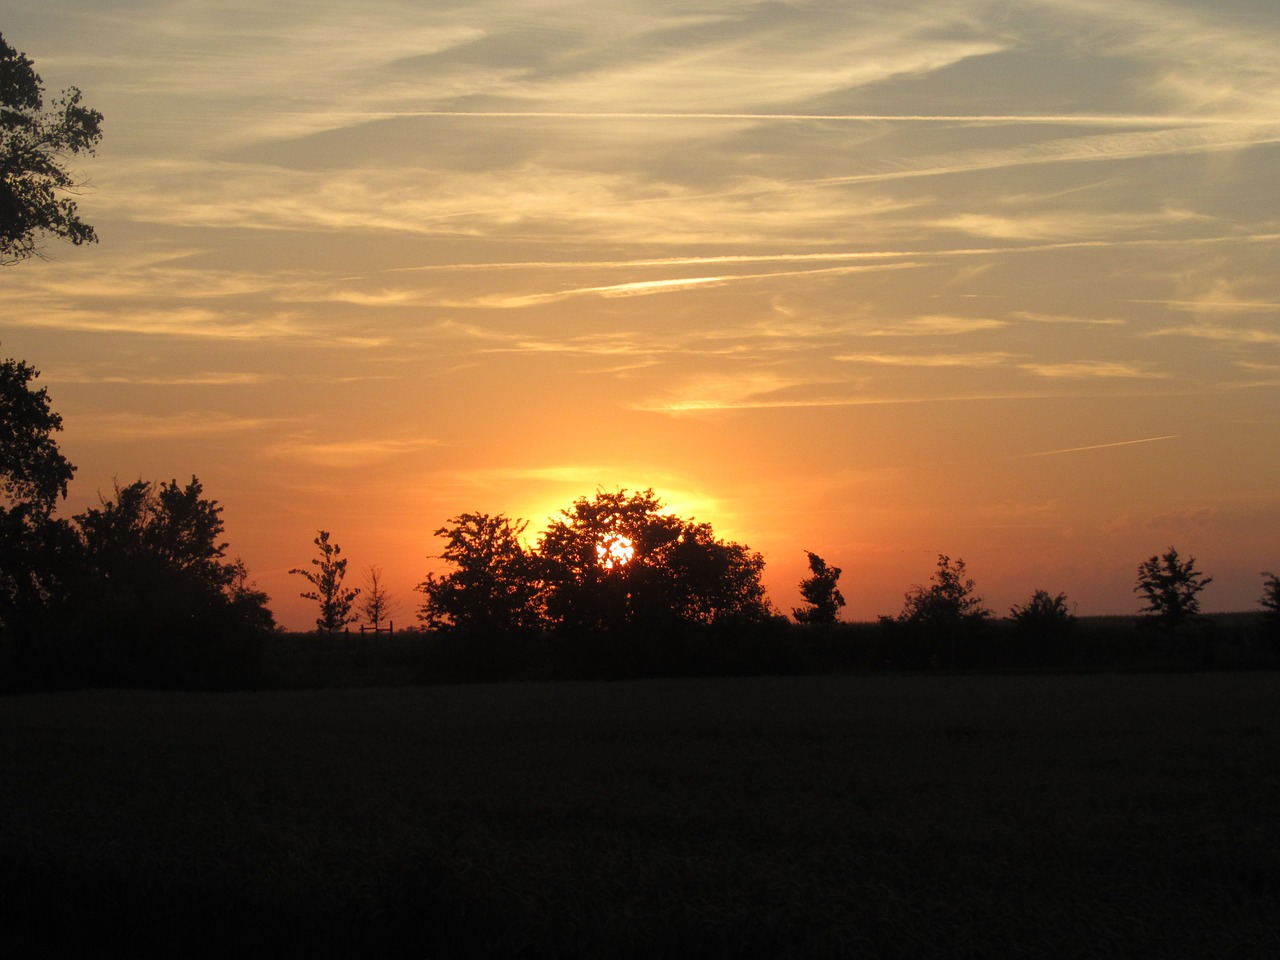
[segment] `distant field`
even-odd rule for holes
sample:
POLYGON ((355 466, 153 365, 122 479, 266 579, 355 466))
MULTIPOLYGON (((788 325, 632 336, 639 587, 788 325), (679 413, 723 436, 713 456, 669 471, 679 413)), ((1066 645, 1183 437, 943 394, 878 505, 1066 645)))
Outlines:
POLYGON ((131 946, 141 955, 434 956, 761 956, 1280 957, 1280 673, 1025 677, 838 676, 216 694, 93 692, 0 698, 0 947, 8 957, 131 946))

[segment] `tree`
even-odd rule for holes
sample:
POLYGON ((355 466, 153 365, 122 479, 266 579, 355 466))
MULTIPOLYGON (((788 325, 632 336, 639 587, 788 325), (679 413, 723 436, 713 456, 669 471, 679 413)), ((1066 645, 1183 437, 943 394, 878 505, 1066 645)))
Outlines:
POLYGON ((967 577, 964 560, 957 558, 953 563, 948 556, 939 554, 937 568, 931 579, 931 585, 927 587, 917 585, 904 596, 904 609, 898 618, 902 621, 944 628, 951 628, 966 624, 980 623, 991 616, 991 612, 982 606, 982 598, 975 593, 975 582, 967 577))
POLYGON ((391 615, 398 607, 398 600, 386 589, 381 567, 369 566, 367 573, 363 594, 364 598, 360 604, 360 610, 376 632, 380 627, 380 623, 391 615))
POLYGON ((629 496, 621 490, 612 493, 599 490, 593 499, 580 498, 547 528, 539 544, 547 585, 546 608, 549 621, 557 627, 577 633, 608 633, 625 629, 655 631, 680 626, 762 622, 772 615, 761 582, 764 558, 741 545, 716 539, 712 527, 666 513, 652 489, 629 496))
POLYGON ((1070 627, 1075 618, 1068 608, 1065 593, 1060 593, 1055 596, 1044 590, 1036 590, 1030 599, 1024 605, 1011 607, 1010 616, 1019 629, 1031 633, 1059 633, 1070 627))
POLYGON ((1176 550, 1172 545, 1164 555, 1151 557, 1140 565, 1134 591, 1143 595, 1145 603, 1141 610, 1150 615, 1148 619, 1157 622, 1170 630, 1199 613, 1199 601, 1197 595, 1213 580, 1194 568, 1195 558, 1180 560, 1176 550))
POLYGON ((1263 572, 1264 582, 1264 593, 1259 602, 1265 611, 1265 619, 1273 632, 1280 635, 1280 577, 1272 573, 1263 572))
POLYGON ((797 622, 804 624, 829 625, 837 622, 839 609, 845 605, 845 599, 836 586, 843 570, 837 567, 828 567, 823 558, 810 551, 806 551, 811 575, 799 583, 801 594, 809 607, 793 609, 793 615, 797 622))
POLYGON ((77 189, 79 185, 68 161, 81 153, 92 155, 101 137, 102 114, 83 105, 81 91, 71 86, 45 110, 43 84, 32 62, 0 37, 0 263, 12 264, 38 254, 41 238, 48 234, 76 245, 96 241, 95 229, 81 220, 75 202, 64 195, 77 189))
POLYGON ((0 634, 16 642, 24 651, 30 647, 51 611, 65 603, 67 588, 75 567, 78 540, 67 522, 51 518, 58 498, 64 498, 75 469, 62 455, 53 435, 62 429, 61 416, 51 410, 46 388, 33 389, 31 384, 40 374, 31 366, 15 359, 0 360, 0 634))
POLYGON ((541 623, 539 564, 536 555, 526 550, 519 539, 528 522, 499 515, 466 513, 453 517, 433 534, 447 541, 439 557, 455 568, 445 575, 430 574, 415 588, 426 596, 418 618, 431 628, 472 635, 495 636, 515 635, 535 631, 541 623))
POLYGON ((33 389, 31 385, 40 373, 22 360, 6 359, 0 362, 0 492, 10 505, 29 504, 31 509, 46 514, 52 510, 59 497, 65 498, 75 468, 63 457, 53 436, 62 429, 62 417, 51 410, 46 388, 33 389))
POLYGON ((114 498, 100 498, 100 505, 74 517, 83 555, 81 576, 72 586, 67 632, 76 648, 74 667, 94 681, 203 686, 242 681, 256 666, 257 639, 274 624, 265 595, 250 582, 242 561, 227 561, 220 504, 204 496, 201 482, 194 475, 189 483, 140 481, 114 489, 114 498))
POLYGON ((320 556, 309 561, 318 569, 314 571, 298 568, 290 569, 290 574, 301 575, 313 585, 314 589, 300 594, 302 598, 316 601, 320 607, 320 614, 315 621, 320 631, 331 634, 357 619, 351 613, 352 605, 361 592, 360 588, 344 589, 343 584, 348 563, 347 558, 341 558, 341 548, 335 543, 331 543, 329 531, 320 530, 313 542, 319 550, 320 556))

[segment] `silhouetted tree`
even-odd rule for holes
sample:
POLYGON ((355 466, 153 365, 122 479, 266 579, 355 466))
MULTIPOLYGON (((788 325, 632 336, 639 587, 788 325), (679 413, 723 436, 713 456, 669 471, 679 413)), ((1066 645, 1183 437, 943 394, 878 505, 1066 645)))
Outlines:
POLYGON ((760 622, 772 616, 761 581, 764 559, 744 546, 716 539, 711 527, 662 512, 662 505, 651 489, 629 496, 621 490, 613 493, 600 491, 592 499, 580 498, 546 529, 538 548, 545 565, 547 614, 552 625, 579 633, 613 632, 628 629, 655 630, 677 626, 760 622))
POLYGON ((823 558, 812 552, 806 550, 811 576, 802 580, 799 585, 802 597, 809 607, 793 609, 793 617, 800 623, 819 625, 834 624, 838 618, 838 611, 847 602, 836 586, 842 573, 841 567, 828 567, 823 558))
POLYGON ((62 417, 51 409, 46 388, 33 389, 32 383, 40 373, 27 363, 9 358, 0 362, 0 493, 11 507, 24 503, 32 510, 47 514, 51 511, 60 497, 64 499, 75 468, 62 455, 53 434, 62 431, 62 417))
POLYGON ((301 575, 313 585, 314 589, 300 594, 302 598, 317 601, 321 610, 316 622, 318 630, 332 634, 357 619, 351 613, 352 605, 361 592, 360 588, 344 589, 343 584, 348 563, 347 559, 341 557, 341 548, 335 543, 331 543, 329 531, 320 530, 313 542, 318 548, 320 556, 309 561, 318 569, 314 571, 298 568, 290 569, 290 574, 301 575))
POLYGON ((1011 607, 1010 614, 1011 618, 1021 631, 1032 633, 1061 633, 1072 625, 1074 618, 1067 605, 1065 592, 1054 596, 1043 590, 1036 590, 1025 605, 1011 607))
POLYGON ((1198 594, 1213 580, 1194 568, 1195 559, 1180 560, 1175 548, 1171 547, 1164 555, 1151 557, 1140 565, 1134 591, 1143 595, 1145 602, 1141 612, 1151 614, 1148 619, 1171 629, 1199 613, 1198 594))
POLYGON ((1264 593, 1259 602, 1265 611, 1264 618, 1273 635, 1280 636, 1280 577, 1272 573, 1264 572, 1264 593))
POLYGON ((62 455, 53 436, 63 428, 60 415, 52 411, 46 389, 31 387, 39 372, 22 361, 7 359, 0 361, 0 635, 17 644, 23 657, 53 610, 65 603, 68 584, 77 564, 78 540, 68 523, 51 517, 58 498, 64 498, 75 468, 62 455))
POLYGON ((975 593, 975 582, 967 577, 964 560, 958 558, 954 561, 941 553, 929 586, 916 586, 904 596, 904 608, 898 618, 899 623, 904 624, 914 642, 925 645, 913 655, 918 663, 946 660, 954 667, 960 659, 959 641, 962 634, 967 638, 991 616, 991 611, 982 606, 982 598, 975 593))
POLYGON ((523 634, 536 630, 540 624, 539 564, 536 555, 526 550, 519 539, 528 523, 500 515, 465 513, 449 519, 449 523, 433 533, 447 542, 439 556, 455 568, 445 575, 430 574, 416 588, 425 598, 418 618, 432 628, 473 635, 495 636, 523 634))
POLYGON ((370 566, 367 572, 360 609, 364 616, 376 631, 380 628, 380 624, 390 616, 398 606, 398 602, 385 586, 382 569, 377 566, 370 566))
POLYGON ((975 593, 975 582, 966 576, 965 562, 958 558, 953 562, 949 557, 940 554, 935 572, 928 587, 917 585, 904 596, 904 607, 899 620, 932 626, 947 627, 981 622, 991 616, 991 612, 982 606, 982 598, 975 593))
POLYGON ((116 486, 114 499, 101 498, 101 505, 74 517, 84 551, 84 579, 75 585, 72 595, 76 606, 72 620, 80 665, 95 679, 203 686, 242 680, 254 667, 257 637, 275 623, 266 605, 269 598, 250 583, 242 561, 226 562, 220 504, 204 497, 200 481, 193 476, 190 483, 138 481, 124 487, 116 486))
POLYGON ((33 68, 33 63, 0 37, 0 263, 12 264, 38 253, 40 237, 47 234, 77 244, 97 241, 93 228, 81 220, 75 202, 64 195, 79 186, 68 165, 68 159, 81 153, 92 154, 101 137, 102 114, 83 105, 81 91, 71 86, 45 111, 43 83, 33 68))

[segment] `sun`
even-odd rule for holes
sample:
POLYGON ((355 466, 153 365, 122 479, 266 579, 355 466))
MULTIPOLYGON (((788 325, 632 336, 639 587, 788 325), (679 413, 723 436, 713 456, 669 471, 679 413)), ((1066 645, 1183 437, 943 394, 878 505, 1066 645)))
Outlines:
POLYGON ((608 570, 625 565, 633 559, 635 552, 635 548, 631 538, 615 533, 597 544, 596 550, 599 561, 604 568, 608 570))

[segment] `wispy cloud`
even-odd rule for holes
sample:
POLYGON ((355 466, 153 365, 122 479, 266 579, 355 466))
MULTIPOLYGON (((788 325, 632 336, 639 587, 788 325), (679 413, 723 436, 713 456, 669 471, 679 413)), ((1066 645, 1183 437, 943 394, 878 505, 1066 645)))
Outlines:
POLYGON ((604 298, 629 297, 681 292, 695 289, 786 278, 846 275, 871 271, 905 269, 915 266, 911 263, 893 263, 889 264, 847 266, 747 274, 726 274, 716 276, 635 281, 601 286, 584 287, 545 293, 505 295, 501 294, 483 295, 470 300, 456 301, 446 300, 439 302, 440 306, 462 306, 510 309, 547 304, 584 296, 596 296, 604 298))
POLYGON ((1280 344, 1280 330, 1272 328, 1268 329, 1232 326, 1208 322, 1173 325, 1150 331, 1149 336, 1181 336, 1229 343, 1250 344, 1280 344))
POLYGON ((1163 378, 1170 375, 1165 372, 1151 369, 1148 364, 1118 361, 1086 360, 1075 361, 1028 363, 1020 364, 1021 369, 1042 377, 1058 379, 1129 378, 1163 378))
POLYGON ((299 461, 314 465, 339 468, 352 468, 382 462, 438 446, 438 441, 432 439, 408 438, 365 437, 342 440, 315 440, 300 437, 282 440, 267 446, 265 451, 268 456, 299 461))
POLYGON ((245 417, 208 411, 189 410, 168 414, 99 413, 93 412, 80 414, 69 420, 66 429, 81 444, 95 444, 140 441, 175 440, 238 434, 256 431, 283 423, 283 419, 268 417, 245 417))
POLYGON ((997 366, 1008 363, 1015 355, 1005 352, 988 352, 982 353, 912 354, 893 354, 873 353, 836 355, 832 358, 839 361, 897 366, 934 367, 986 367, 997 366))
POLYGON ((960 335, 982 331, 1002 329, 1008 325, 1008 321, 992 318, 937 315, 918 317, 880 325, 867 329, 858 329, 859 334, 867 336, 943 336, 960 335))

